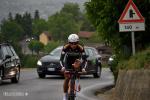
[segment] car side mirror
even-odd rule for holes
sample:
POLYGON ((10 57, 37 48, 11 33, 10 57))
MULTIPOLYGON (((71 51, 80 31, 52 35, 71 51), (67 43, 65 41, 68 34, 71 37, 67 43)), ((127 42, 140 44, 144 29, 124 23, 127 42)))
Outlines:
POLYGON ((10 55, 6 55, 5 58, 6 59, 10 59, 12 57, 10 55))

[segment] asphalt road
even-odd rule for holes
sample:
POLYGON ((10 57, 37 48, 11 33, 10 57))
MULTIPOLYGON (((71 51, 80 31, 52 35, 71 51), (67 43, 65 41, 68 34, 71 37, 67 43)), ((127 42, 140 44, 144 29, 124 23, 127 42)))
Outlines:
MULTIPOLYGON (((13 84, 8 80, 3 81, 0 86, 0 100, 62 100, 63 94, 63 89, 62 87, 64 78, 60 76, 47 76, 47 78, 45 79, 39 79, 36 72, 36 69, 29 69, 25 70, 21 70, 21 74, 20 81, 18 84, 13 84)), ((102 70, 102 73, 101 78, 93 78, 93 76, 91 75, 82 76, 80 80, 81 89, 80 93, 77 94, 77 100, 100 100, 100 98, 98 98, 95 96, 94 95, 94 91, 97 89, 101 88, 106 85, 112 84, 113 82, 113 78, 112 74, 109 69, 106 69, 106 68, 102 70)))

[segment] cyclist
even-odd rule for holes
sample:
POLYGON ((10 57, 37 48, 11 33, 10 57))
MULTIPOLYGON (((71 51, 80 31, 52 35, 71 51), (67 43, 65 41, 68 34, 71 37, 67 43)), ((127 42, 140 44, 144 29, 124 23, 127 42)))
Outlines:
POLYGON ((68 88, 69 78, 70 80, 69 74, 68 74, 64 72, 68 70, 66 69, 78 69, 78 71, 86 72, 85 69, 87 64, 87 60, 85 56, 85 52, 84 47, 80 44, 79 43, 79 36, 76 34, 70 34, 68 38, 68 42, 65 46, 64 44, 61 54, 60 61, 61 67, 62 65, 61 71, 65 73, 64 74, 65 78, 63 87, 64 93, 63 100, 66 100, 67 96, 68 88), (75 55, 70 55, 74 53, 75 53, 77 54, 75 55))

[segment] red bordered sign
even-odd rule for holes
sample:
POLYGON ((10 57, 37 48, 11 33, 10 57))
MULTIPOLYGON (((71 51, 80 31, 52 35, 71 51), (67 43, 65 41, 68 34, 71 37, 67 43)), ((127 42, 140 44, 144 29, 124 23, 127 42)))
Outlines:
POLYGON ((139 31, 145 31, 145 21, 144 17, 143 17, 138 9, 132 0, 129 0, 129 1, 126 6, 121 16, 118 21, 119 25, 119 30, 120 32, 124 32, 139 31))
POLYGON ((138 9, 132 0, 129 0, 129 1, 126 6, 119 20, 118 19, 118 23, 130 23, 134 22, 135 23, 144 22, 144 17, 143 17, 138 9))

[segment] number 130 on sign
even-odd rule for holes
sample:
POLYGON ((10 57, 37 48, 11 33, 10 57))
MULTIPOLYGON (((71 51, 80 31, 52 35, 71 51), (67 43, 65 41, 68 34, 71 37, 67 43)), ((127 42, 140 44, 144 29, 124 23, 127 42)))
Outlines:
POLYGON ((145 30, 145 26, 144 23, 123 23, 119 24, 119 31, 121 32, 125 32, 132 31, 130 32, 135 31, 144 31, 145 30))

